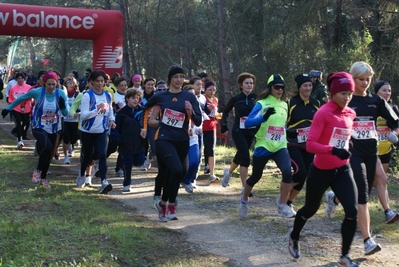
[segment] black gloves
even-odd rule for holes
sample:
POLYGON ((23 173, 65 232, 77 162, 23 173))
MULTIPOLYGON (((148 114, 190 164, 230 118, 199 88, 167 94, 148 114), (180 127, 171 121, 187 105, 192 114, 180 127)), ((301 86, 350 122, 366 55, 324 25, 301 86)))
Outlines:
POLYGON ((8 114, 10 111, 6 109, 3 109, 1 113, 2 117, 5 118, 8 114))
POLYGON ((335 155, 336 156, 342 160, 350 158, 351 154, 350 152, 344 149, 340 149, 340 148, 333 147, 332 151, 332 155, 335 155))
POLYGON ((287 129, 286 132, 286 136, 291 139, 296 139, 298 135, 297 130, 295 129, 287 129))
POLYGON ((65 99, 64 98, 60 96, 58 103, 60 109, 65 109, 66 108, 65 99))
POLYGON ((223 124, 222 126, 221 124, 220 131, 222 134, 226 132, 227 131, 228 131, 227 125, 225 124, 223 124))
POLYGON ((264 120, 267 121, 270 116, 276 113, 275 109, 272 107, 270 109, 269 107, 263 116, 264 120))

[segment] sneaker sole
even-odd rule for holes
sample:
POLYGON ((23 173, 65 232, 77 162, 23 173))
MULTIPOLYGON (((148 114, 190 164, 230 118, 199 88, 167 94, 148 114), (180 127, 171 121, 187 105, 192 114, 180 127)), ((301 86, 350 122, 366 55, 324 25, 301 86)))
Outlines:
POLYGON ((399 214, 395 214, 397 215, 390 220, 385 223, 387 224, 391 224, 397 221, 398 219, 399 221, 399 214))
POLYGON ((104 190, 100 191, 100 194, 106 194, 111 191, 112 191, 112 186, 113 185, 109 184, 104 188, 102 189, 104 190))
POLYGON ((371 251, 367 253, 364 254, 368 256, 371 255, 372 255, 380 251, 381 251, 381 247, 378 243, 377 246, 371 251))

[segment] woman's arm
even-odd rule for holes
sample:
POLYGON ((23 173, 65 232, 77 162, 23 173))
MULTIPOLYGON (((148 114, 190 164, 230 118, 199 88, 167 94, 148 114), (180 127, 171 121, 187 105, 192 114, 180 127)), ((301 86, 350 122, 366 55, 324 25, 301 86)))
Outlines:
POLYGON ((257 103, 253 108, 247 118, 245 122, 245 128, 249 128, 258 126, 263 122, 264 122, 262 111, 262 107, 261 104, 257 103))

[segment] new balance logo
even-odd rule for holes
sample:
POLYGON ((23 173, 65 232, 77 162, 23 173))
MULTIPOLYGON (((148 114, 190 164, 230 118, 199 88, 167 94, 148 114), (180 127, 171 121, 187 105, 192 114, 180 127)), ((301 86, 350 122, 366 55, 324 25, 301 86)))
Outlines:
POLYGON ((117 47, 113 48, 112 46, 104 46, 104 47, 100 55, 95 64, 95 68, 97 69, 106 68, 104 69, 111 68, 121 68, 123 63, 122 61, 123 51, 122 47, 117 47))

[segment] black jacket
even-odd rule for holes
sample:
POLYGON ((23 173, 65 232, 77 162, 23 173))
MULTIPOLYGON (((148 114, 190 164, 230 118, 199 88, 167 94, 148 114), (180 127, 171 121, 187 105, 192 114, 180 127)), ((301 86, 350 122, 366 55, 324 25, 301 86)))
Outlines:
POLYGON ((111 139, 117 142, 119 146, 119 153, 124 154, 136 154, 144 151, 144 147, 145 141, 140 135, 142 127, 141 123, 143 114, 144 114, 142 106, 138 106, 134 109, 133 109, 127 105, 126 106, 117 111, 115 120, 116 128, 111 130, 111 139))

